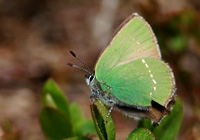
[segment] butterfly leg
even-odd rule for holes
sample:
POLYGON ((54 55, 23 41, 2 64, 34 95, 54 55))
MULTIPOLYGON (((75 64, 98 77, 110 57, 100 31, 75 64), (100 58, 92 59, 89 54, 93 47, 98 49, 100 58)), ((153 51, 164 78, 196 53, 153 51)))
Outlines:
POLYGON ((108 119, 111 113, 114 108, 114 106, 110 106, 112 107, 110 108, 108 113, 106 117, 106 124, 108 121, 108 119))
POLYGON ((96 95, 95 94, 91 94, 89 97, 90 102, 93 104, 95 101, 96 95))
POLYGON ((99 96, 99 94, 98 90, 93 89, 95 88, 91 88, 91 92, 93 93, 89 96, 90 103, 91 101, 92 105, 99 96))
POLYGON ((111 113, 114 108, 115 102, 111 100, 108 101, 111 107, 109 110, 109 111, 106 117, 106 124, 108 121, 108 119, 111 113))

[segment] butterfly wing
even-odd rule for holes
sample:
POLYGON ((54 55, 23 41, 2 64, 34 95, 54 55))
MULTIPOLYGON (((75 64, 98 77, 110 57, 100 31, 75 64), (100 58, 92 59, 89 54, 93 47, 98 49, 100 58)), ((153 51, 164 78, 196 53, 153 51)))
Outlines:
POLYGON ((101 85, 103 90, 107 91, 106 90, 107 85, 111 86, 110 87, 111 93, 113 95, 119 100, 124 103, 131 105, 140 106, 142 107, 147 106, 151 106, 151 100, 153 100, 162 105, 165 106, 166 102, 166 99, 171 96, 172 88, 173 84, 170 70, 168 69, 168 65, 161 61, 151 58, 141 58, 126 64, 119 65, 108 72, 103 82, 107 84, 105 85, 101 85))
MULTIPOLYGON (((166 75, 169 76, 167 83, 169 89, 172 90, 172 82, 170 78, 170 73, 167 65, 160 61, 161 57, 159 48, 157 44, 157 41, 151 28, 147 22, 143 18, 136 14, 132 14, 120 27, 111 41, 108 46, 102 54, 97 63, 95 69, 95 74, 98 81, 112 87, 112 94, 122 101, 126 103, 138 106, 150 106, 152 98, 158 102, 163 105, 167 101, 163 98, 170 95, 169 91, 163 93, 159 93, 165 97, 161 98, 166 101, 160 101, 160 97, 157 97, 153 92, 150 98, 150 94, 152 90, 152 79, 148 71, 145 72, 143 68, 146 65, 143 63, 141 58, 149 59, 153 60, 149 63, 155 63, 163 66, 164 71, 168 71, 166 75)), ((156 69, 155 73, 159 71, 160 68, 155 65, 156 69)), ((104 84, 101 89, 106 90, 104 84)), ((162 80, 158 83, 163 83, 162 80)), ((166 86, 165 84, 160 87, 166 86)))
POLYGON ((133 14, 125 20, 119 28, 118 30, 111 41, 108 46, 104 51, 98 61, 96 65, 95 71, 96 71, 98 77, 104 77, 107 72, 115 66, 120 63, 123 63, 135 60, 142 57, 150 57, 158 59, 162 58, 161 57, 159 48, 157 44, 157 41, 151 28, 149 25, 143 18, 136 14, 133 14))

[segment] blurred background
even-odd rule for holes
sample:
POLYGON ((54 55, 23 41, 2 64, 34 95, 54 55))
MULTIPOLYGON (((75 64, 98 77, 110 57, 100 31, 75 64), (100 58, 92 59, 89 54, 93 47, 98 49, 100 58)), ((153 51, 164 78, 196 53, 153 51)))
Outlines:
MULTIPOLYGON (((69 54, 67 50, 71 49, 92 68, 93 68, 100 53, 112 37, 112 34, 121 22, 133 12, 137 12, 149 22, 153 29, 158 39, 162 55, 164 61, 169 63, 173 70, 176 78, 178 96, 182 99, 184 106, 184 117, 179 135, 177 140, 193 140, 200 139, 200 38, 200 0, 194 0, 125 0, 127 1, 119 0, 56 0, 0 0, 0 138, 7 140, 11 138, 14 140, 45 140, 38 122, 38 117, 41 110, 40 102, 42 86, 46 80, 50 77, 55 80, 64 92, 69 101, 78 103, 87 118, 91 118, 89 96, 91 94, 89 88, 85 83, 84 77, 85 73, 77 69, 72 68, 66 65, 66 61, 81 66, 83 66, 69 54)), ((117 111, 113 111, 112 114, 117 130, 117 140, 125 139, 130 132, 136 127, 137 121, 125 117, 117 111)))

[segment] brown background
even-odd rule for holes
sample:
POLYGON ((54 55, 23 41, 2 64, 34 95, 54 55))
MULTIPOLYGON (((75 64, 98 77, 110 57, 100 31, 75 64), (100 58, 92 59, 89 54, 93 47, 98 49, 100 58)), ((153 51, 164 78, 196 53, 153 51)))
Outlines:
MULTIPOLYGON (((153 28, 158 39, 164 60, 170 64, 175 74, 178 89, 177 92, 184 104, 184 117, 180 132, 177 139, 183 140, 196 139, 200 139, 200 104, 200 31, 200 2, 197 0, 142 0, 128 0, 124 1, 120 0, 98 0, 59 0, 55 1, 51 0, 0 0, 0 137, 4 135, 12 135, 21 140, 41 140, 45 139, 40 128, 38 121, 38 116, 41 109, 40 103, 42 86, 46 80, 50 77, 54 79, 65 93, 69 101, 78 103, 87 118, 91 118, 89 106, 89 100, 90 90, 86 85, 84 79, 85 73, 77 69, 71 68, 66 65, 66 61, 80 66, 82 65, 67 52, 70 48, 92 68, 93 68, 100 53, 107 43, 111 38, 114 31, 121 22, 133 12, 137 12, 145 18, 153 28), (8 134, 4 133, 3 126, 8 123, 11 123, 13 131, 8 134)), ((120 113, 115 110, 112 114, 117 130, 117 140, 125 139, 130 132, 136 127, 137 121, 125 117, 120 113)))

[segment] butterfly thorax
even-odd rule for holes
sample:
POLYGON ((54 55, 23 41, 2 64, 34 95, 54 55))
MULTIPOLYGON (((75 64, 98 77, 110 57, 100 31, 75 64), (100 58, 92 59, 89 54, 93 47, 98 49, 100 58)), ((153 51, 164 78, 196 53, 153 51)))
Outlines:
POLYGON ((89 86, 92 93, 90 96, 90 102, 93 103, 95 99, 96 99, 100 98, 102 102, 105 102, 103 103, 109 106, 113 106, 113 104, 114 104, 119 100, 115 98, 117 97, 112 96, 111 92, 110 94, 111 88, 107 88, 109 89, 105 91, 103 91, 101 87, 101 83, 99 82, 98 81, 94 75, 90 75, 90 76, 85 78, 85 80, 88 86, 89 86))

